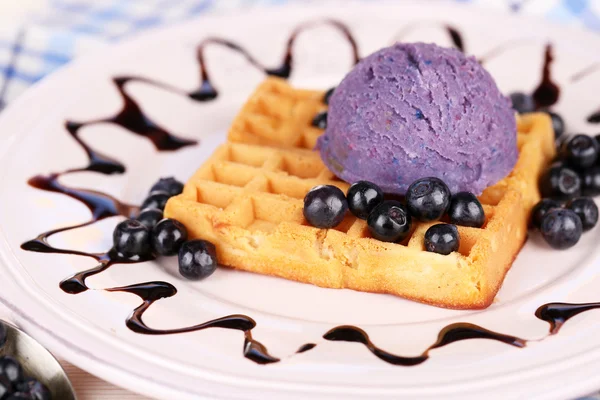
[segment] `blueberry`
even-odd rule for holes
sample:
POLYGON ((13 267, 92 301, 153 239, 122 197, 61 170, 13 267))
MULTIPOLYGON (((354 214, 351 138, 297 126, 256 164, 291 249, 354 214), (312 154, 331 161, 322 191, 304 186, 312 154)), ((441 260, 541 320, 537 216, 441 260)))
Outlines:
POLYGON ((172 219, 163 219, 152 229, 152 246, 156 253, 165 256, 169 256, 176 255, 184 242, 187 240, 187 230, 183 224, 176 220, 172 219))
POLYGON ((218 265, 215 246, 210 242, 202 240, 191 240, 183 243, 179 251, 179 271, 182 276, 191 280, 196 280, 203 279, 214 273, 218 265))
POLYGON ((575 245, 579 240, 583 231, 581 219, 575 212, 569 209, 556 209, 550 211, 542 217, 542 221, 540 230, 545 240, 552 248, 559 249, 566 249, 575 245))
POLYGON ((0 349, 6 344, 7 340, 7 329, 5 324, 1 322, 0 323, 0 349))
POLYGON ((600 166, 594 166, 583 170, 580 175, 581 176, 582 194, 586 196, 595 196, 600 195, 600 166))
POLYGON ((443 181, 434 177, 420 179, 412 183, 407 190, 406 197, 407 206, 412 216, 422 221, 426 221, 439 220, 444 214, 449 207, 451 195, 449 189, 443 181))
POLYGON ((145 199, 140 208, 142 210, 149 208, 155 208, 163 211, 168 200, 172 196, 168 192, 162 191, 154 191, 149 194, 149 196, 145 199))
POLYGON ((158 222, 163 219, 163 213, 161 210, 154 208, 147 208, 142 210, 136 219, 149 229, 153 229, 158 222))
POLYGON ((531 226, 537 229, 540 229, 543 216, 553 209, 560 209, 561 205, 558 201, 551 199, 542 199, 532 208, 531 215, 531 226))
POLYGON ((581 220, 582 224, 582 228, 584 232, 590 230, 596 225, 598 221, 599 213, 598 208, 594 201, 590 198, 583 197, 581 198, 577 198, 570 201, 566 204, 566 208, 571 210, 577 214, 581 220))
POLYGON ((565 130, 565 124, 563 119, 560 115, 556 113, 551 111, 547 111, 548 115, 551 117, 553 130, 555 135, 555 139, 557 139, 562 136, 565 130))
POLYGON ((313 119, 311 124, 313 124, 311 125, 320 129, 326 129, 327 127, 327 118, 328 114, 327 111, 325 111, 318 113, 313 119))
POLYGON ((562 145, 561 154, 562 158, 566 161, 569 166, 578 169, 584 169, 593 166, 597 160, 600 147, 597 141, 593 138, 589 136, 581 134, 579 134, 570 138, 567 142, 562 145))
POLYGON ((30 397, 15 397, 18 399, 47 400, 49 400, 52 398, 51 393, 47 387, 43 384, 37 380, 32 378, 27 378, 20 382, 17 386, 18 393, 22 394, 30 397))
POLYGON ((447 255, 458 250, 459 248, 460 240, 458 230, 456 226, 451 224, 442 224, 444 223, 431 226, 426 232, 424 237, 425 243, 425 248, 428 252, 432 252, 444 255, 447 255))
POLYGON ((474 194, 469 192, 461 192, 454 194, 451 198, 448 213, 451 223, 458 225, 472 227, 481 228, 485 222, 485 214, 482 205, 474 194))
POLYGON ((323 103, 327 105, 328 105, 331 97, 336 88, 337 87, 332 87, 326 91, 323 97, 323 103))
POLYGON ((154 192, 159 191, 167 192, 170 196, 174 196, 182 193, 184 186, 181 182, 177 180, 173 177, 169 177, 165 178, 160 178, 159 181, 154 184, 150 190, 150 193, 154 192))
POLYGON ((117 225, 113 233, 113 246, 119 256, 128 259, 145 257, 151 252, 150 237, 150 230, 140 222, 135 220, 125 220, 117 225))
POLYGON ((512 108, 519 113, 529 113, 535 111, 536 106, 533 98, 531 95, 521 92, 514 92, 509 95, 512 103, 512 108))
POLYGON ((0 375, 6 377, 10 383, 14 385, 23 379, 23 372, 22 368, 20 364, 17 360, 12 357, 6 356, 0 357, 0 375))
POLYGON ((332 228, 340 224, 344 218, 348 208, 348 204, 344 193, 337 187, 329 185, 321 185, 313 188, 307 193, 304 199, 304 207, 303 212, 306 219, 311 225, 320 228, 332 228))
POLYGON ((359 181, 350 186, 347 193, 347 200, 350 211, 358 218, 366 220, 373 208, 382 202, 384 197, 382 189, 373 183, 366 181, 359 181))
POLYGON ((405 206, 400 202, 393 200, 388 200, 381 203, 374 208, 368 217, 367 223, 372 236, 379 240, 387 242, 399 242, 406 238, 410 232, 411 226, 411 217, 405 206))
POLYGON ((563 166, 559 164, 552 164, 540 178, 540 189, 542 196, 556 199, 563 200, 575 197, 579 195, 581 190, 581 180, 579 176, 575 171, 568 167, 563 166))

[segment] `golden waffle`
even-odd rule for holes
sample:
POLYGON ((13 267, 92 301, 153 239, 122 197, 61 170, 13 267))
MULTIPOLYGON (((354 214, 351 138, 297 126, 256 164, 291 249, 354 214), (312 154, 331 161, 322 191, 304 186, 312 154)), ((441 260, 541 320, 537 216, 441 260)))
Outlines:
POLYGON ((255 92, 233 122, 227 142, 218 148, 186 184, 183 193, 168 202, 164 215, 181 221, 188 229, 190 237, 205 239, 215 243, 220 263, 242 270, 275 276, 329 288, 347 288, 368 292, 387 293, 442 307, 475 309, 489 306, 500 287, 505 275, 526 239, 529 210, 539 199, 537 181, 542 169, 554 156, 554 138, 550 120, 545 114, 528 114, 518 121, 518 145, 520 153, 516 166, 509 176, 486 190, 480 198, 486 215, 484 228, 458 227, 461 241, 459 251, 446 256, 424 251, 424 233, 432 223, 415 222, 412 234, 400 244, 382 242, 371 237, 366 222, 349 214, 337 228, 327 230, 311 227, 303 218, 303 198, 312 187, 322 184, 336 185, 345 192, 349 185, 337 179, 322 163, 318 152, 312 150, 322 131, 310 126, 315 114, 326 107, 321 101, 323 93, 293 89, 283 80, 268 78, 255 92))

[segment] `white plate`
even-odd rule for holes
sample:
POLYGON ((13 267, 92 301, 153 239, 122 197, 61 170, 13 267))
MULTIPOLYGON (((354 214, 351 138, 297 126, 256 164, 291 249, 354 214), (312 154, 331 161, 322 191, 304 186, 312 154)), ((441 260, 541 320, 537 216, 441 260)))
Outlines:
MULTIPOLYGON (((485 311, 452 311, 422 305, 389 296, 327 289, 223 269, 204 282, 190 283, 171 273, 174 260, 115 266, 87 281, 95 289, 78 295, 65 294, 57 285, 64 277, 95 265, 93 260, 76 256, 33 253, 20 250, 20 244, 46 230, 89 220, 89 211, 84 205, 68 197, 31 188, 25 182, 33 176, 85 165, 87 157, 64 129, 64 120, 84 121, 113 115, 122 105, 110 77, 131 74, 150 77, 190 92, 199 85, 194 45, 208 35, 222 35, 242 42, 263 63, 274 66, 281 57, 287 36, 296 25, 323 16, 334 16, 349 24, 364 55, 391 42, 396 32, 414 21, 427 21, 405 36, 404 40, 433 40, 449 46, 447 34, 431 20, 453 24, 463 31, 468 52, 480 56, 501 43, 513 43, 507 51, 486 64, 503 90, 532 90, 539 80, 544 44, 549 39, 555 46, 554 78, 564 88, 557 108, 565 117, 571 131, 595 132, 584 118, 600 105, 596 95, 600 74, 572 84, 571 75, 594 61, 600 41, 595 35, 504 15, 483 14, 458 6, 422 5, 297 8, 205 19, 143 36, 73 64, 41 83, 2 114, 0 128, 3 136, 0 169, 2 206, 0 210, 2 302, 10 306, 23 326, 57 354, 103 378, 135 391, 164 398, 340 398, 404 397, 413 398, 563 398, 584 394, 600 387, 600 326, 597 312, 584 313, 569 321, 559 334, 521 349, 490 340, 467 340, 432 351, 430 361, 415 367, 394 366, 377 359, 361 344, 324 341, 322 335, 337 324, 355 324, 366 330, 375 344, 395 354, 417 355, 433 342, 442 327, 458 321, 471 322, 493 330, 530 339, 544 337, 549 325, 533 316, 537 306, 550 301, 581 302, 600 301, 597 251, 598 229, 586 234, 576 248, 565 252, 550 251, 533 235, 508 275, 495 303, 485 311), (135 296, 100 289, 156 280, 172 282, 179 291, 176 296, 155 302, 144 318, 154 328, 180 328, 237 312, 252 316, 258 325, 252 334, 283 362, 264 366, 242 357, 243 333, 220 329, 168 336, 150 336, 133 333, 125 325, 125 318, 141 301, 135 296), (300 345, 311 342, 318 347, 303 354, 294 354, 300 345)), ((125 201, 138 204, 157 177, 175 175, 184 181, 224 138, 225 131, 241 104, 262 77, 241 58, 217 47, 207 51, 208 67, 223 96, 214 103, 202 103, 141 83, 131 83, 127 90, 153 119, 178 135, 201 140, 201 145, 172 152, 156 152, 150 142, 110 123, 88 127, 81 134, 93 147, 126 163, 125 175, 104 175, 86 172, 64 177, 65 184, 105 191, 125 201)), ((340 80, 350 64, 350 54, 341 35, 330 28, 320 26, 299 37, 293 84, 325 88, 340 80)), ((116 217, 91 226, 52 237, 52 245, 99 252, 108 248, 116 217)))

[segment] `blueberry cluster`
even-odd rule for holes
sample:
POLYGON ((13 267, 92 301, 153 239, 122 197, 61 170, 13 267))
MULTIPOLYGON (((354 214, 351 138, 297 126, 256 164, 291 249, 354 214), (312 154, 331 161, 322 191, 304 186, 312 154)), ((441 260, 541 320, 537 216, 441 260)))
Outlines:
POLYGON ((425 234, 425 246, 427 251, 446 254, 459 250, 459 234, 455 225, 460 225, 481 228, 485 222, 484 210, 478 199, 472 193, 462 192, 452 195, 446 184, 438 178, 431 177, 417 180, 408 188, 405 198, 405 204, 397 200, 385 200, 383 191, 376 184, 365 181, 359 181, 350 186, 346 195, 338 188, 330 185, 317 186, 307 193, 304 200, 304 217, 311 225, 320 228, 334 228, 342 222, 348 210, 358 218, 366 220, 371 234, 376 239, 388 242, 401 242, 410 234, 413 218, 425 222, 438 220, 447 214, 451 224, 437 224, 430 227, 425 234))
POLYGON ((557 151, 558 157, 541 176, 539 184, 541 193, 544 198, 532 209, 531 223, 532 227, 539 230, 548 244, 555 249, 566 249, 575 245, 579 240, 583 232, 592 229, 598 222, 598 208, 592 198, 582 196, 595 196, 600 194, 600 146, 599 137, 594 138, 581 134, 576 134, 559 142, 557 151))
MULTIPOLYGON (((564 138, 566 126, 562 117, 557 113, 547 110, 543 110, 551 117, 557 148, 558 157, 544 172, 540 179, 539 186, 540 192, 544 198, 532 209, 530 226, 535 229, 539 230, 546 241, 553 249, 566 249, 575 245, 579 240, 583 232, 592 229, 598 222, 598 209, 592 198, 580 196, 595 196, 600 195, 600 134, 594 138, 583 134, 577 134, 564 138)), ((524 93, 517 92, 510 95, 513 107, 518 113, 528 113, 536 110, 536 105, 533 97, 524 93)))
POLYGON ((600 135, 593 137, 582 134, 575 134, 560 141, 557 146, 557 158, 541 177, 540 190, 544 197, 559 199, 564 201, 580 195, 589 196, 595 196, 600 195, 600 135))
POLYGON ((591 229, 597 224, 598 218, 598 208, 593 199, 586 197, 579 197, 570 200, 565 204, 553 199, 543 199, 532 208, 531 225, 532 227, 539 230, 547 243, 554 249, 567 249, 577 244, 581 237, 582 233, 591 229))
POLYGON ((29 377, 25 377, 22 366, 16 359, 8 356, 2 356, 0 359, 0 399, 5 400, 50 400, 52 397, 48 388, 36 379, 29 377))
POLYGON ((117 225, 113 233, 113 247, 118 257, 129 260, 141 260, 156 256, 171 256, 178 255, 180 274, 187 279, 196 280, 206 278, 216 270, 217 264, 216 249, 212 243, 202 240, 188 240, 188 232, 184 225, 175 219, 163 218, 163 210, 169 198, 179 194, 183 191, 183 184, 173 178, 162 178, 152 187, 148 196, 142 204, 140 212, 136 219, 130 219, 123 221, 117 225))

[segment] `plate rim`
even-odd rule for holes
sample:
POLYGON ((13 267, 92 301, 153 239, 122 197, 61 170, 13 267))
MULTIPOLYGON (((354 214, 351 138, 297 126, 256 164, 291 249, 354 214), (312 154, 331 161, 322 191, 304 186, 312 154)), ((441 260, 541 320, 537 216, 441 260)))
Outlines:
MULTIPOLYGON (((116 51, 120 48, 127 48, 133 46, 139 41, 146 41, 153 37, 162 35, 164 31, 170 31, 185 30, 185 27, 205 18, 218 18, 229 19, 233 16, 248 18, 253 13, 287 13, 296 8, 304 10, 309 9, 319 13, 326 12, 327 7, 308 7, 304 6, 298 7, 292 6, 285 9, 279 8, 262 8, 248 12, 204 15, 190 20, 178 27, 162 27, 136 35, 116 45, 112 45, 92 54, 86 55, 75 61, 61 68, 49 77, 36 84, 22 96, 8 106, 4 113, 0 117, 0 127, 4 124, 8 114, 19 108, 25 103, 38 96, 38 92, 46 91, 54 86, 66 75, 73 70, 80 68, 93 60, 98 60, 116 51)), ((0 255, 5 265, 0 265, 0 273, 5 269, 10 269, 10 256, 14 258, 13 262, 20 263, 9 244, 2 228, 0 234, 2 241, 2 249, 0 255)), ((23 319, 28 321, 25 325, 36 331, 46 329, 37 323, 26 313, 13 303, 0 297, 0 302, 7 302, 9 307, 23 319)), ((18 130, 6 138, 5 135, 0 136, 0 140, 7 145, 0 154, 0 159, 3 159, 7 152, 14 143, 13 142, 18 136, 18 130)), ((461 7, 463 11, 473 14, 481 14, 481 10, 468 8, 462 5, 451 5, 446 8, 454 8, 461 7)), ((391 2, 380 4, 362 5, 371 8, 386 8, 391 7, 391 2)), ((58 335, 49 332, 45 335, 40 332, 42 336, 52 335, 53 339, 47 338, 49 342, 60 341, 58 335)), ((131 374, 130 370, 115 368, 114 373, 121 373, 131 374)), ((140 376, 140 380, 146 384, 154 382, 148 377, 140 376)), ((123 385, 124 380, 115 378, 115 383, 130 388, 130 385, 123 385)), ((593 383, 596 389, 600 384, 600 376, 593 383)), ((188 393, 198 399, 198 393, 188 393)), ((166 393, 171 394, 174 388, 170 388, 166 393)), ((80 359, 76 355, 72 353, 73 359, 80 359)), ((107 365, 97 365, 99 370, 107 365)), ((66 349, 62 348, 60 354, 64 354, 66 349)), ((55 347, 64 347, 57 342, 55 347)), ((131 389, 140 392, 139 387, 131 389)), ((145 394, 155 395, 156 391, 145 394)), ((528 18, 519 15, 518 19, 528 18)), ((104 379, 112 381, 104 376, 99 374, 104 379)), ((542 25, 550 25, 545 21, 542 25)), ((88 352, 83 349, 78 349, 83 352, 88 352)), ((393 7, 398 7, 397 2, 393 7)), ((87 365, 86 363, 86 369, 90 369, 87 365)), ((562 29, 566 28, 559 25, 562 29)), ((420 6, 416 8, 424 8, 420 6)))

